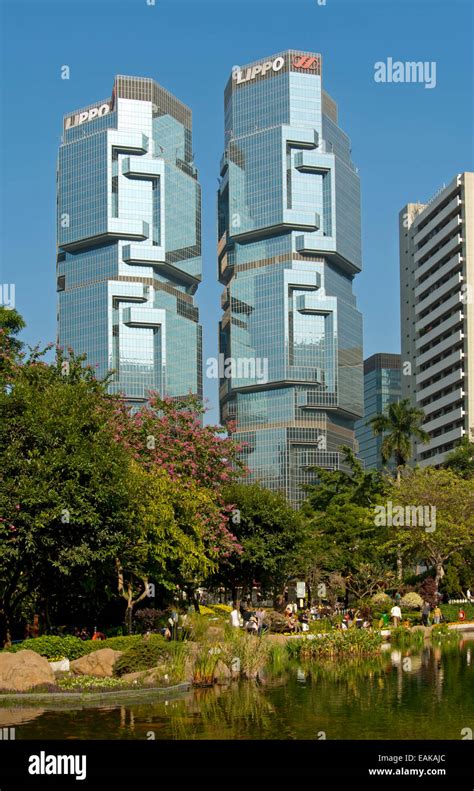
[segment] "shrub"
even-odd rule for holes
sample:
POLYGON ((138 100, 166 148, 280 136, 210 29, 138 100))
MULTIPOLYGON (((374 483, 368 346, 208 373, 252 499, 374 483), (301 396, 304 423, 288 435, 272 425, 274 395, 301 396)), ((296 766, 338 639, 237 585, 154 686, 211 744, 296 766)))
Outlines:
POLYGON ((214 605, 210 605, 211 609, 217 613, 218 614, 222 615, 226 615, 226 616, 230 614, 232 610, 232 607, 228 605, 222 604, 216 604, 214 605))
POLYGON ((384 611, 392 606, 392 601, 391 597, 384 593, 377 593, 371 597, 371 604, 375 607, 384 611))
POLYGON ((438 600, 437 595, 436 584, 434 578, 428 575, 423 581, 420 586, 419 590, 420 594, 424 601, 428 601, 431 606, 435 606, 438 600))
POLYGON ((127 650, 119 657, 115 663, 113 671, 114 675, 119 677, 132 672, 150 669, 165 661, 171 656, 172 652, 171 646, 165 639, 160 636, 155 636, 155 639, 144 640, 142 637, 139 644, 135 645, 127 650))
POLYGON ((448 622, 456 622, 459 620, 458 615, 460 609, 464 610, 466 616, 466 620, 474 620, 474 602, 469 604, 441 604, 440 608, 442 612, 443 619, 448 622))
POLYGON ((420 610, 423 604, 423 598, 417 593, 412 591, 405 594, 401 599, 400 606, 409 610, 420 610))
POLYGON ((199 614, 202 615, 209 615, 214 616, 215 614, 214 610, 204 605, 200 604, 199 607, 199 614))
MULTIPOLYGON (((324 617, 316 620, 311 620, 309 623, 309 632, 312 634, 317 634, 329 632, 335 627, 335 623, 328 617, 324 617)), ((342 618, 339 617, 339 623, 342 618)))
POLYGON ((153 608, 143 608, 136 611, 134 615, 134 622, 137 632, 144 633, 148 631, 155 632, 166 625, 167 617, 166 611, 153 608))
POLYGON ((288 631, 287 620, 284 615, 274 610, 265 610, 264 624, 271 632, 278 633, 283 633, 288 631))
POLYGON ((60 656, 73 660, 79 658, 90 651, 84 649, 85 643, 91 641, 83 641, 75 636, 65 636, 47 635, 36 638, 28 639, 14 645, 5 650, 12 652, 16 652, 27 649, 33 651, 50 660, 54 657, 60 656))

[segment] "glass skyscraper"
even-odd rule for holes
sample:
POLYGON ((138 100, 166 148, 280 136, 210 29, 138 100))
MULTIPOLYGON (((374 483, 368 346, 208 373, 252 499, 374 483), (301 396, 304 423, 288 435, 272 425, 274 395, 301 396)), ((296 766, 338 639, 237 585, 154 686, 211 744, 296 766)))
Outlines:
POLYGON ((111 97, 66 116, 57 172, 57 238, 58 344, 73 348, 75 353, 87 353, 88 362, 96 366, 99 377, 114 369, 110 391, 122 393, 131 405, 143 404, 151 390, 171 397, 202 394, 201 326, 193 297, 201 279, 201 196, 192 150, 192 111, 151 79, 116 76, 111 97))
MULTIPOLYGON (((365 465, 366 469, 383 469, 381 450, 383 437, 374 435, 371 427, 366 424, 372 418, 387 411, 388 405, 401 399, 401 358, 400 354, 378 353, 364 360, 364 417, 356 423, 356 435, 359 445, 359 455, 365 465)), ((392 461, 388 466, 394 466, 392 461)))
POLYGON ((338 124, 337 105, 323 89, 320 54, 289 50, 242 67, 235 67, 225 89, 225 150, 222 158, 218 196, 218 243, 219 279, 224 286, 220 327, 220 356, 224 364, 220 381, 221 421, 236 423, 236 439, 246 444, 243 451, 251 480, 257 480, 270 489, 283 491, 296 506, 305 498, 300 485, 314 480, 313 464, 330 469, 342 468, 341 444, 355 448, 354 421, 363 414, 362 321, 352 290, 353 277, 361 270, 360 193, 359 178, 351 159, 350 141, 338 124))

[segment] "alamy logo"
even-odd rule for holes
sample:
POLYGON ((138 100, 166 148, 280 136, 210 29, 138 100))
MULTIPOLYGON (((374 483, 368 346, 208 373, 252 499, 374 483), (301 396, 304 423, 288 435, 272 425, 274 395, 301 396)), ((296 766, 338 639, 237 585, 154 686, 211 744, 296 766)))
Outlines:
POLYGON ((393 506, 392 502, 388 501, 385 505, 378 505, 374 507, 375 512, 374 519, 375 526, 415 527, 420 526, 425 528, 425 532, 434 532, 436 528, 436 506, 393 506))
POLYGON ((87 772, 86 765, 87 759, 87 755, 49 755, 42 751, 38 754, 29 756, 29 763, 28 772, 32 775, 75 775, 77 780, 85 780, 87 772))
POLYGON ((0 284, 0 305, 7 310, 15 309, 15 284, 8 284, 0 284))
POLYGON ((431 89, 436 87, 436 62, 408 62, 394 61, 392 57, 388 57, 386 62, 376 62, 374 65, 374 78, 375 82, 386 83, 420 83, 424 84, 425 88, 431 89))
POLYGON ((260 384, 266 384, 268 381, 268 358, 262 358, 258 357, 250 358, 236 358, 230 357, 226 358, 224 354, 220 353, 217 358, 210 357, 206 361, 206 374, 207 378, 246 379, 256 381, 260 384))

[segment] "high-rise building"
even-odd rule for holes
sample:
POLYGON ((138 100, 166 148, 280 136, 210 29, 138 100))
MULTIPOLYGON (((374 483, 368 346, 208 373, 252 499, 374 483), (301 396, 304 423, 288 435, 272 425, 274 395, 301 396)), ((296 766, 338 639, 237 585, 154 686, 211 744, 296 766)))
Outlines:
POLYGON ((408 204, 401 210, 399 218, 401 306, 401 335, 402 365, 411 364, 411 375, 402 375, 402 396, 424 410, 426 418, 423 427, 430 437, 429 444, 416 443, 414 460, 422 467, 442 463, 461 438, 474 430, 474 172, 457 174, 448 186, 443 186, 427 204, 408 204))
POLYGON ((370 419, 386 412, 389 404, 401 400, 401 358, 400 354, 378 353, 364 360, 364 417, 356 423, 356 436, 359 446, 359 455, 364 464, 366 469, 377 469, 381 470, 384 466, 381 453, 382 437, 374 435, 371 427, 367 424, 370 419))
POLYGON ((66 116, 58 163, 57 234, 58 344, 73 348, 75 353, 87 353, 88 362, 96 366, 99 377, 114 369, 110 391, 122 393, 131 405, 143 404, 151 390, 172 397, 202 394, 201 328, 193 298, 201 278, 201 197, 192 150, 192 111, 151 79, 117 75, 111 97, 66 116))
POLYGON ((358 172, 352 163, 350 141, 338 124, 337 104, 322 88, 320 54, 289 50, 239 68, 235 67, 225 89, 225 144, 218 195, 218 243, 219 277, 223 286, 220 349, 224 370, 219 384, 222 422, 235 421, 237 439, 242 442, 250 481, 257 480, 270 489, 283 491, 296 506, 305 497, 300 485, 314 480, 310 468, 316 464, 331 469, 342 467, 341 445, 355 446, 354 421, 362 415, 362 321, 352 289, 354 276, 361 270, 360 192, 358 172))

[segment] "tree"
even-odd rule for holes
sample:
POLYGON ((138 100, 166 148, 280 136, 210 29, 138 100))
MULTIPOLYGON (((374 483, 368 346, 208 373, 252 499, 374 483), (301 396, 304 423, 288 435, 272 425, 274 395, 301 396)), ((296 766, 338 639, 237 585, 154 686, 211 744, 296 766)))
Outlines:
POLYGON ((349 446, 342 446, 341 450, 343 454, 344 461, 349 467, 350 471, 340 470, 329 470, 319 467, 313 467, 312 471, 316 473, 317 481, 312 484, 307 484, 303 487, 307 493, 307 498, 302 507, 304 513, 311 515, 315 512, 325 511, 328 506, 336 502, 340 504, 349 502, 355 505, 366 507, 378 501, 380 497, 386 490, 386 481, 378 470, 365 470, 349 446))
POLYGON ((406 559, 413 562, 423 559, 435 572, 435 581, 437 591, 444 574, 444 564, 458 552, 470 552, 474 544, 474 488, 471 481, 460 478, 450 470, 429 468, 412 470, 402 478, 399 486, 393 486, 392 496, 394 502, 403 507, 403 515, 392 528, 393 534, 386 547, 399 546, 406 559), (421 508, 428 508, 429 520, 421 519, 421 508), (415 519, 413 508, 418 509, 415 519))
POLYGON ((371 426, 375 436, 383 436, 381 450, 383 462, 388 463, 393 456, 397 466, 397 481, 400 481, 400 468, 406 465, 412 454, 412 442, 413 438, 425 443, 429 441, 429 435, 420 426, 424 416, 424 411, 412 406, 408 398, 400 401, 390 403, 386 413, 377 415, 367 423, 371 426))
POLYGON ((272 590, 275 599, 295 569, 298 550, 303 542, 305 533, 305 521, 302 515, 291 507, 284 495, 261 487, 258 483, 249 484, 235 483, 225 488, 225 499, 231 511, 229 515, 229 525, 242 548, 241 555, 232 554, 219 568, 219 579, 232 588, 232 594, 235 599, 237 587, 243 587, 245 593, 250 591, 254 583, 260 584, 263 590, 272 590))
POLYGON ((219 427, 202 426, 201 409, 193 399, 177 402, 155 396, 141 412, 132 415, 121 398, 107 393, 108 378, 98 381, 91 366, 69 348, 67 358, 59 348, 54 364, 48 365, 42 360, 46 350, 32 349, 27 359, 13 336, 24 325, 20 316, 3 311, 0 316, 5 331, 0 335, 1 367, 0 407, 3 419, 0 431, 1 472, 4 483, 0 497, 0 639, 10 641, 12 619, 17 618, 25 600, 40 604, 50 622, 51 608, 66 591, 86 597, 99 579, 103 598, 109 597, 109 582, 127 603, 126 613, 129 624, 134 605, 147 595, 148 579, 164 591, 201 582, 223 559, 242 551, 228 524, 228 510, 221 494, 222 486, 240 475, 239 448, 219 427))
POLYGON ((451 470, 461 477, 466 479, 470 479, 474 478, 474 443, 468 436, 464 436, 458 446, 448 454, 445 461, 442 466, 446 469, 451 470))
POLYGON ((344 452, 349 471, 340 470, 330 471, 316 467, 317 483, 305 486, 308 496, 302 509, 308 519, 312 533, 312 549, 305 552, 306 563, 317 570, 322 580, 327 583, 332 573, 338 572, 345 578, 354 578, 366 563, 374 565, 382 563, 381 547, 387 539, 386 531, 374 524, 374 505, 383 500, 389 483, 380 472, 372 470, 365 471, 350 449, 345 447, 344 452))
POLYGON ((125 624, 131 633, 133 609, 135 605, 147 597, 154 597, 156 588, 173 591, 186 585, 188 581, 196 576, 202 579, 216 568, 216 562, 206 544, 207 531, 206 514, 216 507, 208 490, 195 485, 185 489, 163 469, 142 470, 135 461, 132 466, 134 478, 134 493, 131 505, 131 516, 129 529, 121 534, 115 560, 118 590, 126 602, 125 624))
POLYGON ((172 480, 176 481, 182 492, 186 489, 194 491, 196 486, 212 495, 205 502, 202 517, 206 524, 206 543, 213 558, 224 559, 240 552, 239 544, 229 525, 228 510, 223 495, 223 488, 241 475, 244 468, 239 456, 240 448, 221 426, 202 425, 203 407, 192 395, 188 399, 174 400, 153 393, 148 404, 132 416, 123 405, 116 404, 116 440, 131 451, 142 468, 149 471, 163 468, 172 480), (214 505, 210 507, 211 499, 214 505))
POLYGON ((395 577, 394 573, 378 561, 373 563, 361 563, 356 571, 349 573, 345 579, 347 589, 351 593, 358 599, 364 599, 388 588, 393 584, 395 577))
POLYGON ((15 309, 8 309, 0 305, 0 376, 2 380, 2 385, 4 386, 8 376, 11 372, 13 363, 18 360, 22 352, 23 344, 16 336, 26 325, 20 314, 15 309))
POLYGON ((91 369, 83 366, 84 359, 71 356, 67 363, 59 353, 55 364, 47 365, 42 360, 42 353, 35 350, 24 363, 13 363, 9 373, 9 386, 0 388, 0 407, 3 417, 0 428, 0 447, 2 484, 0 494, 0 637, 6 642, 10 641, 12 621, 24 600, 33 597, 48 614, 49 602, 66 582, 79 592, 84 577, 92 574, 113 559, 117 539, 126 527, 133 482, 130 472, 130 452, 115 442, 113 434, 113 401, 106 396, 104 384, 97 381, 91 369))

